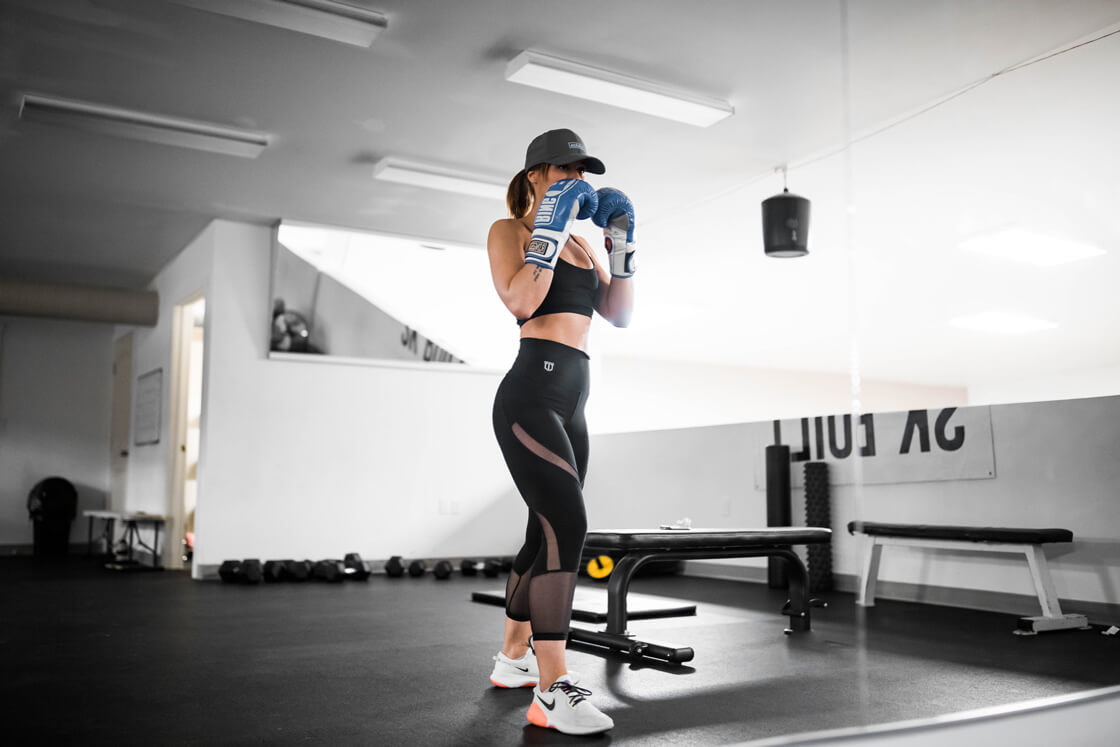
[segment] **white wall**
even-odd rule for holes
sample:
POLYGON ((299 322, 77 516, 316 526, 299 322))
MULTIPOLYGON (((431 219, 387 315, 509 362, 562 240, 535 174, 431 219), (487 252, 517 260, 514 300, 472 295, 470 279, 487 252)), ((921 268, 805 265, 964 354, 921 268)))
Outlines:
POLYGON ((220 221, 211 226, 214 244, 212 276, 207 298, 206 349, 207 372, 196 518, 195 566, 213 566, 228 558, 327 558, 355 551, 370 559, 396 554, 422 557, 513 553, 523 531, 526 511, 514 492, 492 433, 490 410, 500 374, 474 371, 460 365, 421 364, 417 367, 390 367, 311 356, 277 360, 268 358, 270 230, 220 221))
MULTIPOLYGON (((1111 604, 1120 603, 1120 421, 1120 397, 992 406, 990 410, 996 471, 995 479, 919 482, 892 485, 832 486, 833 566, 836 573, 857 574, 861 539, 847 535, 844 528, 849 520, 1067 528, 1075 534, 1075 543, 1047 547, 1059 597, 1111 604)), ((766 494, 754 475, 762 468, 761 446, 771 442, 771 422, 593 437, 587 491, 592 527, 651 526, 689 515, 694 526, 747 527, 766 525, 766 494)), ((1034 595, 1025 561, 984 554, 965 555, 891 548, 884 552, 880 578, 885 581, 1034 595)), ((804 524, 803 492, 793 491, 794 523, 804 524)))
MULTIPOLYGON (((593 352, 592 394, 587 407, 589 426, 593 433, 608 433, 674 429, 851 411, 852 396, 850 379, 848 375, 822 374, 668 361, 653 361, 614 357, 598 360, 593 352)), ((861 381, 861 410, 868 412, 904 409, 966 405, 968 393, 963 388, 935 387, 870 380, 861 381)))
MULTIPOLYGON (((170 437, 172 336, 175 308, 201 294, 208 295, 214 243, 214 231, 211 225, 205 229, 158 274, 148 288, 159 292, 160 302, 159 318, 156 327, 135 329, 133 343, 133 397, 135 402, 137 378, 157 369, 163 370, 160 412, 160 436, 157 444, 135 445, 135 437, 130 437, 130 453, 126 478, 125 500, 121 510, 146 512, 171 516, 170 489, 171 460, 177 444, 173 444, 170 437)), ((170 552, 178 553, 182 528, 169 521, 160 540, 165 549, 164 558, 168 558, 170 552)))
POLYGON ((1120 365, 1115 367, 1075 371, 1041 377, 1027 377, 1011 380, 972 383, 968 388, 968 404, 1001 404, 1017 402, 1045 401, 1057 398, 1081 398, 1110 396, 1120 394, 1120 365))
POLYGON ((30 546, 33 541, 33 527, 25 507, 29 491, 38 481, 49 476, 61 476, 75 484, 79 494, 78 515, 71 529, 71 542, 86 541, 86 523, 81 517, 82 510, 105 508, 109 484, 109 445, 112 374, 112 326, 92 323, 0 316, 0 510, 0 545, 30 546))

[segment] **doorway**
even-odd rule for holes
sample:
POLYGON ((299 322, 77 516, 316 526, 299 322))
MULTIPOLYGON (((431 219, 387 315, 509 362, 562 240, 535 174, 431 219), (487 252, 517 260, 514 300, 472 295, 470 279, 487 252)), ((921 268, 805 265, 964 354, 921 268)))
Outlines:
POLYGON ((176 307, 173 341, 171 445, 173 449, 171 491, 172 530, 168 534, 167 548, 164 559, 167 567, 192 569, 194 548, 196 544, 195 517, 198 498, 198 483, 201 448, 205 346, 205 297, 199 296, 176 307))

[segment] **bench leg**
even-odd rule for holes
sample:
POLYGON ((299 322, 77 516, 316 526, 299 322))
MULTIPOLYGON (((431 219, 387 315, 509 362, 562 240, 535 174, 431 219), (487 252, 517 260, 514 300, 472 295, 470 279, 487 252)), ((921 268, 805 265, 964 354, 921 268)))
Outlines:
POLYGON ((576 627, 569 627, 569 640, 597 645, 639 657, 649 657, 676 663, 690 662, 694 655, 693 648, 667 646, 636 640, 627 631, 627 596, 632 578, 639 567, 655 556, 638 553, 628 553, 616 563, 609 578, 607 591, 608 601, 607 627, 605 631, 588 630, 576 627))
POLYGON ((1039 544, 1026 547, 1025 552, 1035 589, 1040 603, 1043 616, 1048 617, 1062 617, 1062 612, 1044 552, 1039 544))
POLYGON ((1020 618, 1014 633, 1021 635, 1032 635, 1042 632, 1075 628, 1090 629, 1086 616, 1078 613, 1062 613, 1060 605, 1044 553, 1040 545, 1032 545, 1024 548, 1025 553, 1043 614, 1040 616, 1020 618))
POLYGON ((606 632, 625 636, 628 616, 627 605, 627 596, 630 584, 635 572, 650 556, 631 553, 626 555, 618 561, 611 573, 608 583, 607 595, 608 599, 608 615, 606 632))
POLYGON ((874 606, 876 589, 882 546, 874 537, 869 537, 869 542, 866 546, 861 573, 860 586, 857 600, 857 604, 861 606, 874 606))
POLYGON ((785 559, 785 567, 788 584, 789 598, 782 612, 790 617, 789 627, 784 631, 788 634, 797 631, 809 631, 811 627, 810 612, 811 601, 809 597, 809 581, 807 569, 797 554, 788 546, 779 551, 772 553, 772 557, 781 557, 785 559))

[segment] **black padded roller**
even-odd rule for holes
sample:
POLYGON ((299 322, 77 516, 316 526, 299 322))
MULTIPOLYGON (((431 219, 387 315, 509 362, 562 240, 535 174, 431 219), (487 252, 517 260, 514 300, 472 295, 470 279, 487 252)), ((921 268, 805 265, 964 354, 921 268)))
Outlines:
MULTIPOLYGON (((807 526, 831 528, 831 521, 829 470, 828 464, 823 462, 807 462, 804 466, 804 486, 807 526)), ((833 590, 832 548, 830 543, 807 545, 809 584, 810 593, 824 592, 833 590)))

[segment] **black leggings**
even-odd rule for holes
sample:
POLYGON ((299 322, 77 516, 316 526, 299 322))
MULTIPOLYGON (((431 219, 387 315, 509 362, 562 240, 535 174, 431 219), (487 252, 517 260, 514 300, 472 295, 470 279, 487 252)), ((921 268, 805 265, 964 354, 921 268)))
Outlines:
POLYGON ((589 391, 589 357, 582 351, 553 341, 522 338, 517 359, 497 389, 493 412, 493 423, 497 440, 516 486, 529 509, 524 545, 515 557, 506 590, 506 613, 515 621, 530 621, 535 640, 566 640, 572 603, 587 525, 582 489, 587 467, 589 449, 584 407, 589 391))

